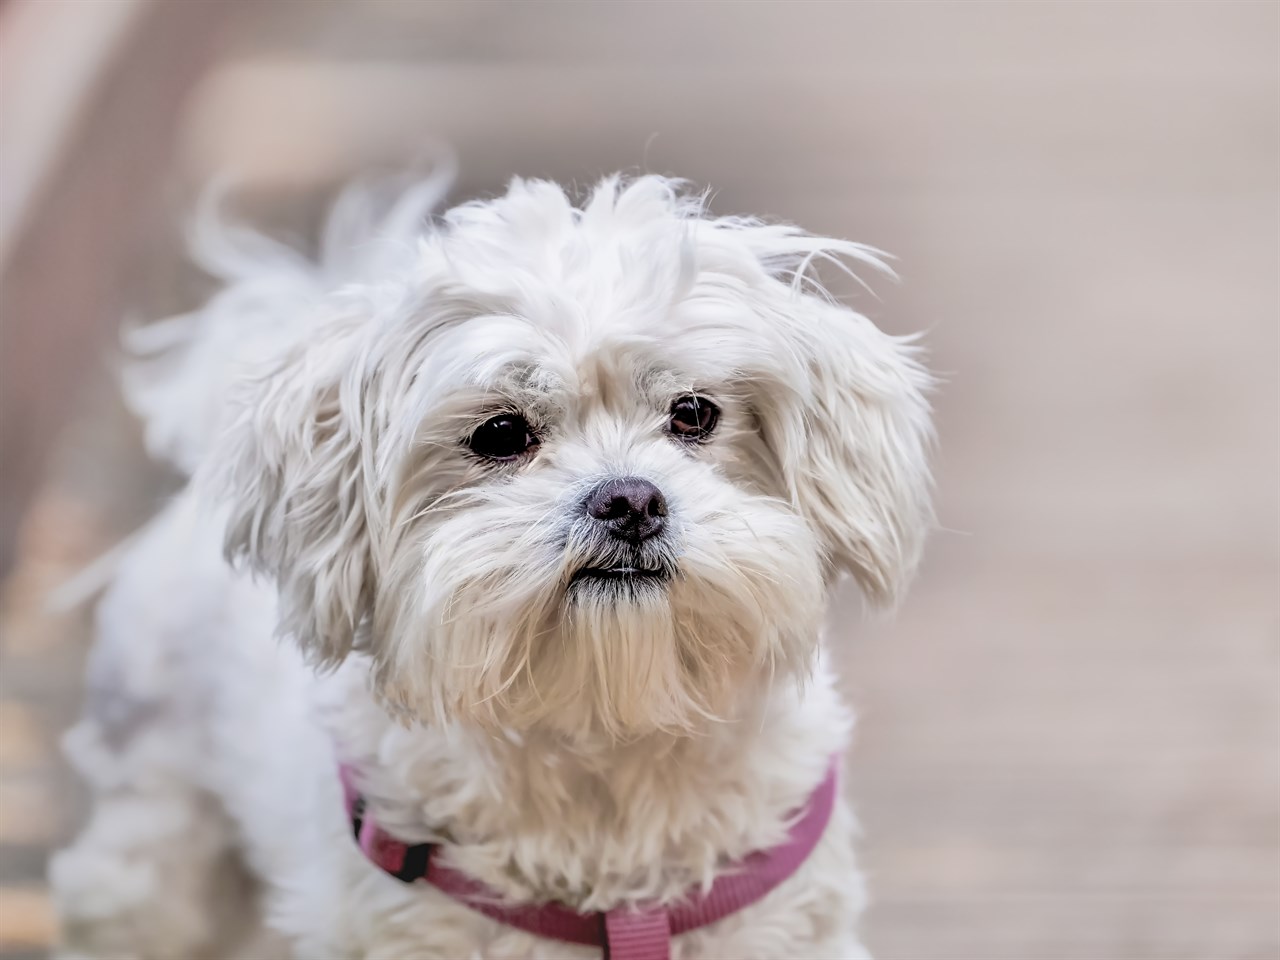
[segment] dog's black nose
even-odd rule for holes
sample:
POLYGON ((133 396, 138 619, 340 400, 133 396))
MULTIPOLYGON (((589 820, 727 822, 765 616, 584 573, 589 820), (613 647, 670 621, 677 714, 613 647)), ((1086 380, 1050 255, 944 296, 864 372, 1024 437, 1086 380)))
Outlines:
POLYGON ((634 477, 612 479, 601 484, 588 497, 586 508, 589 515, 604 524, 613 536, 636 545, 662 532, 668 511, 666 502, 660 490, 652 482, 634 477))

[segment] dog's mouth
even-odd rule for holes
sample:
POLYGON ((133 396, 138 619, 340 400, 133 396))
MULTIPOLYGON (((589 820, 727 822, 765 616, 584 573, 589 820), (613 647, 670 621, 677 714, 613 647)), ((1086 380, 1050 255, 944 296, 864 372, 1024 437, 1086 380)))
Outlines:
POLYGON ((584 567, 575 572, 570 580, 570 587, 583 583, 612 584, 659 584, 667 582, 671 577, 671 571, 664 567, 647 568, 631 565, 618 565, 605 567, 584 567))

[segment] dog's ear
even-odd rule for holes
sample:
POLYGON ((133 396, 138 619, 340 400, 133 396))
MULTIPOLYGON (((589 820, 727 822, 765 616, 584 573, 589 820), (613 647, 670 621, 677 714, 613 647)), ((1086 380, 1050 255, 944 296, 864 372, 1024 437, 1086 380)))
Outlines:
POLYGON ((896 338, 884 333, 866 318, 824 298, 788 289, 786 301, 778 303, 776 319, 792 369, 785 379, 793 392, 790 401, 779 404, 771 422, 765 417, 766 440, 777 453, 792 502, 819 537, 826 551, 829 577, 841 571, 851 573, 873 603, 891 605, 909 581, 918 561, 922 543, 933 521, 929 456, 933 434, 927 396, 933 380, 918 359, 919 349, 911 338, 896 338))
POLYGON ((364 415, 363 387, 354 340, 355 322, 337 321, 288 352, 279 363, 241 383, 237 415, 220 439, 206 479, 230 505, 225 544, 230 558, 247 560, 253 569, 273 577, 279 587, 281 632, 291 634, 309 656, 321 664, 335 664, 348 654, 362 620, 371 612, 376 586, 370 531, 371 495, 364 439, 371 428, 364 415))

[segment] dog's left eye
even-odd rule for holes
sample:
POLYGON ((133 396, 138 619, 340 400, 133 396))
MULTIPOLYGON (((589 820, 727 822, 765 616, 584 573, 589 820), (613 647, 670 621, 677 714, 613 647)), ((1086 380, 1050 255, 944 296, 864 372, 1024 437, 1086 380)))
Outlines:
POLYGON ((480 425, 465 442, 474 453, 487 459, 499 461, 509 461, 537 446, 538 441, 527 421, 519 414, 503 414, 491 418, 480 425))
POLYGON ((670 412, 669 429, 673 436, 686 441, 701 441, 707 439, 714 430, 719 420, 720 410, 715 404, 703 397, 687 395, 679 398, 673 403, 670 412))

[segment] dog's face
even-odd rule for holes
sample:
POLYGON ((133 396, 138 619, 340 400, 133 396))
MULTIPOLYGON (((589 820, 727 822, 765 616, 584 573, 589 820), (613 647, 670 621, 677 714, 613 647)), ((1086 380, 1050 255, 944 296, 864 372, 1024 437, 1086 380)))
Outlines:
POLYGON ((460 207, 421 242, 411 264, 330 296, 313 334, 253 386, 220 458, 233 504, 228 543, 278 579, 284 627, 321 661, 336 662, 356 645, 372 655, 377 689, 389 703, 420 719, 623 739, 658 730, 690 731, 711 719, 728 717, 770 677, 803 671, 815 649, 826 589, 841 570, 852 572, 872 599, 889 599, 910 574, 929 515, 927 377, 907 344, 882 334, 869 321, 791 282, 791 273, 815 255, 870 259, 862 248, 749 221, 711 220, 663 179, 645 178, 624 187, 606 180, 580 210, 551 184, 517 182, 503 199, 460 207))

